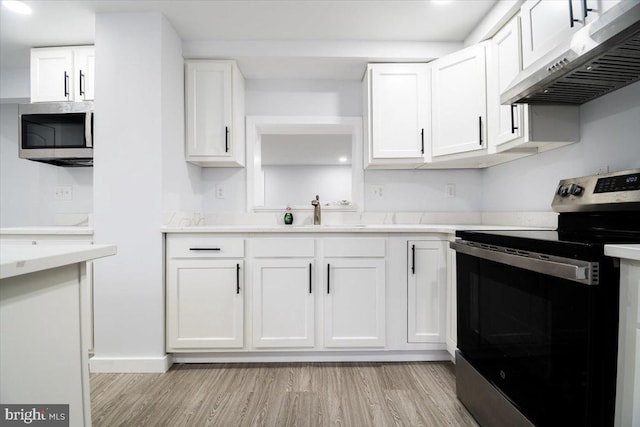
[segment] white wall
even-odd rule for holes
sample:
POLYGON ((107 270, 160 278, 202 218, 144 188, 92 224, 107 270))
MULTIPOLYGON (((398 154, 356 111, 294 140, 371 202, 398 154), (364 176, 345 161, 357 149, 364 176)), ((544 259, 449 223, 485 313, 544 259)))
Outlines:
MULTIPOLYGON (((173 192, 187 185, 183 181, 175 185, 163 179, 169 151, 181 145, 181 103, 175 101, 182 96, 182 75, 177 70, 182 67, 181 41, 164 17, 157 13, 104 14, 96 15, 96 117, 95 139, 95 239, 97 243, 112 243, 118 246, 118 254, 95 263, 95 357, 92 361, 92 369, 99 371, 127 371, 160 370, 166 365, 164 341, 163 243, 161 233, 164 186, 169 194, 167 205, 175 203, 173 192)), ((183 157, 176 157, 175 170, 182 169, 176 179, 185 179, 187 168, 180 168, 177 162, 184 162, 183 157)))
POLYGON ((0 227, 33 226, 42 226, 55 225, 64 214, 80 214, 84 217, 93 210, 93 173, 92 168, 64 168, 18 158, 18 104, 0 104, 0 227), (72 186, 72 200, 66 201, 55 200, 55 186, 72 186))
POLYGON ((365 210, 382 212, 395 211, 427 211, 436 212, 459 211, 479 211, 482 200, 482 170, 387 170, 381 171, 375 170, 373 171, 365 171, 365 210), (455 184, 456 196, 451 199, 446 196, 445 189, 447 184, 455 184), (373 189, 382 187, 382 197, 373 189))
POLYGON ((315 198, 316 194, 320 195, 321 204, 343 200, 353 201, 351 188, 352 178, 351 165, 340 166, 336 165, 315 165, 311 166, 262 166, 265 178, 265 207, 302 206, 311 207, 311 200, 315 198))
POLYGON ((30 68, 2 68, 0 75, 0 99, 20 99, 20 102, 27 102, 30 97, 30 68))
POLYGON ((565 147, 486 169, 483 175, 483 184, 484 192, 482 209, 486 211, 549 211, 554 189, 560 179, 596 174, 601 168, 613 171, 635 168, 640 168, 640 81, 630 86, 611 93, 581 106, 581 142, 565 147))

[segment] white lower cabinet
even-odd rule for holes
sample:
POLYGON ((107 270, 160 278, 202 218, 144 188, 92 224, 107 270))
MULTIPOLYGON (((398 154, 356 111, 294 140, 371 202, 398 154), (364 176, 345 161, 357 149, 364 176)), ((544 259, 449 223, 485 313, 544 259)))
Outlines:
POLYGON ((244 347, 244 300, 245 296, 244 279, 244 241, 240 239, 221 238, 207 235, 186 236, 172 235, 167 237, 166 248, 167 255, 166 270, 166 338, 168 352, 202 351, 210 349, 237 349, 244 347))
POLYGON ((167 280, 167 346, 173 349, 243 348, 244 293, 242 281, 243 260, 214 260, 184 259, 170 262, 167 280))
POLYGON ((335 259, 328 263, 326 281, 327 293, 324 306, 324 347, 385 347, 385 270, 384 259, 335 259))
POLYGON ((447 301, 448 257, 446 236, 343 233, 281 233, 246 235, 195 233, 168 233, 166 239, 166 320, 167 352, 202 361, 202 357, 188 353, 208 353, 212 360, 248 360, 241 353, 255 353, 251 357, 279 360, 369 360, 369 355, 388 360, 448 360, 446 349, 448 321, 447 301))
POLYGON ((253 312, 253 347, 261 348, 313 347, 315 343, 314 336, 314 294, 320 290, 313 288, 313 282, 314 264, 313 259, 288 259, 257 259, 253 261, 253 312))
POLYGON ((407 295, 408 343, 441 343, 445 341, 445 309, 447 277, 446 242, 440 241, 408 241, 408 268, 407 295))
POLYGON ((326 239, 323 243, 326 274, 325 279, 326 293, 324 301, 324 347, 385 347, 385 239, 352 239, 326 239))

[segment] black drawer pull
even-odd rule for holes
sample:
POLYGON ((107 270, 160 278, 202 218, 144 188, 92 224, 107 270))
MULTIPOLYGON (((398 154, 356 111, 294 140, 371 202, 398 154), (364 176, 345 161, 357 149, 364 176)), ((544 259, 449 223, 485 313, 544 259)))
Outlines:
POLYGON ((196 247, 192 248, 189 248, 190 251, 221 251, 221 248, 215 247, 217 248, 209 248, 205 247, 203 248, 196 247))
POLYGON ((309 294, 313 293, 312 292, 312 263, 309 263, 309 294))
POLYGON ((330 264, 327 264, 327 294, 330 294, 330 264))

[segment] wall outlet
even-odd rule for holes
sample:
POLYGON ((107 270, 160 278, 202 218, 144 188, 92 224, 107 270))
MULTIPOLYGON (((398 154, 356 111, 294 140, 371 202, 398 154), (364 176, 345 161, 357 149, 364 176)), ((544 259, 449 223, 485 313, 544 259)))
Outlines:
POLYGON ((219 183, 215 185, 215 190, 216 198, 219 199, 224 199, 225 197, 225 189, 224 184, 219 183))
POLYGON ((62 201, 69 201, 73 199, 73 193, 72 186, 56 186, 54 190, 54 194, 55 200, 62 201))
POLYGON ((600 175, 609 173, 609 166, 607 165, 601 165, 601 166, 597 168, 597 170, 596 175, 600 175))
POLYGON ((455 198, 456 196, 456 184, 454 183, 450 183, 445 185, 445 197, 448 198, 455 198))
POLYGON ((383 198, 384 192, 384 186, 380 185, 372 185, 371 187, 371 191, 374 198, 378 198, 379 199, 383 198))

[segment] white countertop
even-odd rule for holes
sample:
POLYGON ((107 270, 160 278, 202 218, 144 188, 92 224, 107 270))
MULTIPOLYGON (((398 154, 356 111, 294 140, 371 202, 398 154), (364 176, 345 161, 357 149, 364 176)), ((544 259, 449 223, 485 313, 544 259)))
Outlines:
POLYGON ((605 245, 605 255, 619 258, 624 259, 635 260, 640 261, 640 244, 612 244, 608 245, 605 245))
POLYGON ((0 246, 0 279, 12 277, 34 272, 91 260, 116 254, 117 250, 115 245, 20 245, 4 244, 0 246))
POLYGON ((94 231, 92 227, 76 226, 28 226, 24 227, 10 227, 0 228, 0 235, 93 235, 94 231))
POLYGON ((227 225, 172 227, 161 227, 162 233, 334 233, 338 232, 343 233, 445 233, 452 234, 459 230, 503 230, 526 229, 536 229, 532 227, 464 224, 345 224, 337 225, 227 225))

